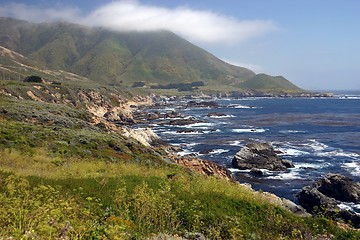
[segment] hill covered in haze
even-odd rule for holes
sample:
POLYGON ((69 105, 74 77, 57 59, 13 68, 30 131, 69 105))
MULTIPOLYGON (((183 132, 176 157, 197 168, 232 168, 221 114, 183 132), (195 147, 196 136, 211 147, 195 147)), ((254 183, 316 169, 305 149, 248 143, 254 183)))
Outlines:
MULTIPOLYGON (((273 77, 265 74, 257 75, 251 70, 229 64, 200 48, 172 33, 167 31, 141 32, 117 32, 99 28, 90 28, 68 23, 48 23, 36 24, 9 18, 2 18, 0 20, 0 45, 28 59, 28 63, 48 69, 67 71, 103 84, 131 86, 137 82, 143 82, 145 86, 155 88, 160 85, 199 82, 203 82, 204 86, 198 87, 204 91, 243 91, 250 90, 281 93, 285 92, 296 93, 303 91, 283 77, 273 77)), ((0 62, 4 69, 8 65, 4 55, 0 62)), ((18 72, 20 70, 13 67, 12 71, 18 72)))

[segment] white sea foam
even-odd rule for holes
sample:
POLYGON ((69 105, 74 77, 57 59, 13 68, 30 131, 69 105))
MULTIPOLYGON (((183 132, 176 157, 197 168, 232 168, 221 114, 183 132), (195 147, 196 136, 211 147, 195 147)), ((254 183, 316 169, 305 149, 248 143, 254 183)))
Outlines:
POLYGON ((356 153, 349 152, 345 152, 342 150, 333 150, 335 151, 324 152, 320 152, 316 154, 317 156, 324 157, 344 157, 356 159, 356 158, 360 158, 360 155, 356 153))
POLYGON ((229 168, 226 170, 228 170, 233 173, 239 172, 246 173, 250 172, 250 170, 242 170, 234 168, 229 168))
POLYGON ((231 150, 221 149, 216 149, 212 150, 209 154, 211 155, 215 155, 225 153, 230 151, 231 150))
POLYGON ((232 132, 239 133, 261 133, 267 131, 267 129, 257 128, 243 128, 239 129, 233 129, 232 132))
POLYGON ((239 104, 232 104, 227 107, 232 108, 241 109, 245 109, 256 108, 254 107, 248 106, 239 104))
POLYGON ((328 146, 327 145, 320 142, 314 139, 309 139, 310 143, 304 145, 309 147, 313 150, 319 152, 324 150, 330 147, 328 146))
POLYGON ((190 128, 196 128, 207 129, 212 126, 214 126, 214 123, 192 123, 194 124, 190 124, 183 127, 190 128))
POLYGON ((303 179, 298 172, 294 171, 290 171, 292 172, 288 172, 280 173, 276 175, 267 177, 267 179, 284 180, 288 180, 303 179))
POLYGON ((199 145, 199 143, 187 143, 185 144, 184 142, 184 146, 185 145, 189 147, 193 147, 199 145))
POLYGON ((195 154, 189 150, 184 150, 177 153, 179 156, 184 156, 192 154, 195 154))
POLYGON ((306 131, 294 130, 282 130, 278 132, 281 132, 279 133, 287 134, 291 134, 302 133, 306 133, 306 131))
POLYGON ((338 203, 338 207, 344 210, 349 210, 347 211, 352 210, 352 207, 343 203, 339 204, 338 203))
POLYGON ((184 132, 170 131, 166 131, 162 132, 163 134, 174 135, 201 135, 206 133, 207 132, 199 131, 184 132))
POLYGON ((165 113, 170 111, 174 111, 177 109, 174 108, 169 107, 165 108, 162 110, 167 112, 162 112, 165 113))
POLYGON ((351 162, 347 163, 344 163, 343 166, 346 170, 348 170, 351 174, 356 176, 360 176, 360 164, 357 162, 351 162))
POLYGON ((337 98, 342 99, 357 99, 355 100, 360 99, 360 96, 341 96, 337 98))
POLYGON ((232 115, 222 115, 218 116, 210 116, 210 118, 218 119, 229 118, 233 118, 236 116, 232 115))
POLYGON ((245 141, 234 140, 236 141, 231 141, 230 140, 229 145, 234 146, 240 146, 244 145, 242 143, 245 141))
POLYGON ((342 209, 355 212, 356 213, 359 215, 360 215, 360 204, 351 203, 349 202, 343 202, 337 205, 337 206, 342 209))
POLYGON ((279 148, 277 149, 283 153, 278 154, 278 155, 295 156, 307 155, 311 153, 304 151, 296 149, 290 148, 280 148, 282 147, 279 148))
POLYGON ((296 162, 293 172, 295 170, 297 170, 305 168, 311 168, 316 169, 324 167, 324 164, 320 164, 308 163, 301 163, 297 164, 296 162))

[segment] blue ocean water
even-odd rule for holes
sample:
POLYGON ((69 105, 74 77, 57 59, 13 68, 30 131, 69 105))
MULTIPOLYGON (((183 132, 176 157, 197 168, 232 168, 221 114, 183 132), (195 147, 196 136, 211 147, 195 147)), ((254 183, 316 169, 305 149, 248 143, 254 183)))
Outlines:
POLYGON ((303 186, 312 184, 315 180, 327 173, 340 173, 350 177, 356 181, 360 181, 360 93, 353 93, 349 95, 340 94, 332 98, 263 98, 221 99, 215 100, 220 104, 220 108, 188 108, 173 106, 176 111, 196 118, 205 120, 206 122, 184 126, 154 125, 153 129, 165 140, 184 149, 179 154, 196 154, 201 158, 211 160, 224 166, 231 170, 238 181, 250 183, 254 189, 268 191, 280 196, 296 201, 296 195, 303 186), (247 171, 240 171, 232 168, 231 163, 233 157, 242 146, 253 140, 272 143, 275 149, 279 151, 282 158, 290 160, 295 164, 295 168, 285 172, 274 172, 266 171, 262 177, 254 176, 247 171), (207 116, 214 111, 222 116, 207 116), (179 133, 178 130, 193 130, 185 133, 179 133))

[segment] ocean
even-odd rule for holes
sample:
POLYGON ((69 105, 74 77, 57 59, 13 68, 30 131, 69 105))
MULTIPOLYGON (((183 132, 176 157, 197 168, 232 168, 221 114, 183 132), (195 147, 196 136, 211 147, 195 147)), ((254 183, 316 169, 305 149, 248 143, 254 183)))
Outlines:
MULTIPOLYGON (((197 119, 205 120, 205 122, 182 126, 160 125, 152 123, 153 130, 167 142, 182 148, 180 155, 195 154, 201 158, 211 160, 228 168, 239 182, 250 183, 255 190, 261 190, 271 192, 281 197, 287 198, 296 202, 296 195, 304 186, 309 185, 322 176, 328 173, 339 173, 350 177, 355 181, 360 181, 360 91, 347 94, 343 93, 336 94, 334 98, 254 98, 232 99, 214 99, 219 104, 219 108, 206 108, 200 107, 186 108, 183 103, 176 104, 170 108, 157 110, 164 112, 172 110, 197 119), (252 175, 249 171, 233 169, 231 164, 233 157, 239 149, 254 140, 264 142, 270 142, 283 158, 292 161, 296 167, 285 172, 276 172, 266 171, 262 177, 252 175)), ((360 206, 352 206, 356 211, 360 211, 360 206)))

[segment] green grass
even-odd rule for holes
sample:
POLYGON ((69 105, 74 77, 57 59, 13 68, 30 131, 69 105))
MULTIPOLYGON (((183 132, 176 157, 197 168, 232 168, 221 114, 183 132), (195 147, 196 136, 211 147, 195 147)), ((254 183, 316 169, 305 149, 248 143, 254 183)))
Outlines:
MULTIPOLYGON (((200 232, 210 239, 311 239, 320 234, 334 235, 335 239, 360 239, 360 233, 354 230, 340 228, 332 221, 321 216, 301 218, 271 203, 265 195, 224 179, 218 179, 214 177, 204 177, 175 164, 169 163, 163 149, 145 147, 133 139, 126 138, 114 132, 110 132, 89 123, 91 117, 83 108, 82 102, 75 107, 71 104, 49 103, 0 96, 0 204, 0 239, 11 237, 15 239, 54 239, 65 235, 71 239, 143 239, 157 234, 184 235, 188 232, 200 232)), ((19 91, 30 86, 20 86, 19 91)), ((107 100, 117 102, 116 98, 107 100)))
POLYGON ((114 154, 114 150, 108 145, 108 141, 128 141, 92 132, 87 135, 85 130, 74 131, 70 129, 54 132, 49 128, 1 119, 1 178, 0 199, 7 204, 0 207, 0 237, 12 236, 19 239, 29 234, 46 238, 53 238, 69 221, 73 229, 66 234, 73 239, 88 238, 105 238, 114 239, 117 235, 123 239, 140 238, 158 233, 183 234, 187 232, 201 232, 212 239, 292 239, 326 233, 355 239, 360 236, 356 232, 341 230, 329 220, 321 218, 300 218, 269 203, 265 197, 238 184, 215 178, 204 178, 173 164, 166 164, 148 152, 136 153, 128 150, 127 156, 114 154), (65 138, 75 143, 80 137, 91 140, 89 144, 76 144, 76 150, 66 143, 65 138), (61 146, 66 145, 66 153, 52 146, 56 142, 61 146), (96 144, 90 143, 98 140, 96 144))

